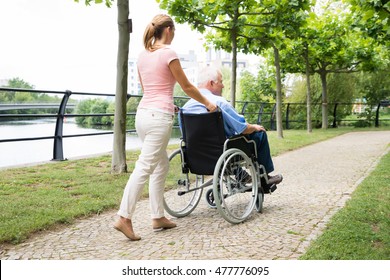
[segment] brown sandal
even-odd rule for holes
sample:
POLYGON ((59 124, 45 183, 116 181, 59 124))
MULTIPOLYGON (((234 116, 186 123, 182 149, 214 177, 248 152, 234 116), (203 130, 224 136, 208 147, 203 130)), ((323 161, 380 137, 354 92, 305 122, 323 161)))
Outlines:
POLYGON ((153 219, 152 224, 154 230, 166 229, 170 229, 175 227, 177 226, 176 223, 173 222, 169 220, 165 217, 161 217, 163 218, 153 219))
POLYGON ((119 220, 115 222, 113 226, 114 228, 115 229, 121 232, 128 238, 133 241, 137 241, 141 239, 141 237, 135 234, 134 233, 132 227, 131 220, 127 219, 130 221, 130 225, 127 225, 119 219, 119 220))

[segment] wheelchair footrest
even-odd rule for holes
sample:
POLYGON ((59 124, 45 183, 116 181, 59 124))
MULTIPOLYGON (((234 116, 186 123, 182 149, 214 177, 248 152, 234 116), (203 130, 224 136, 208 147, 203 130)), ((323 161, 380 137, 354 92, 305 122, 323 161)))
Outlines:
POLYGON ((277 189, 277 185, 275 184, 271 184, 273 185, 265 186, 264 189, 264 193, 267 194, 271 194, 277 189))

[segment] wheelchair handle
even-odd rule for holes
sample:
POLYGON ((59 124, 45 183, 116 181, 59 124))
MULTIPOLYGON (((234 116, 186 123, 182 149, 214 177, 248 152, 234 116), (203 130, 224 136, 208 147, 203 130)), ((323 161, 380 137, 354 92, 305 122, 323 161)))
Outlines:
MULTIPOLYGON (((181 111, 182 109, 183 108, 176 105, 174 105, 174 109, 175 113, 177 113, 181 111)), ((219 106, 215 106, 217 107, 216 111, 219 112, 221 112, 222 111, 220 107, 219 106)), ((206 108, 207 112, 210 112, 210 110, 206 108)))

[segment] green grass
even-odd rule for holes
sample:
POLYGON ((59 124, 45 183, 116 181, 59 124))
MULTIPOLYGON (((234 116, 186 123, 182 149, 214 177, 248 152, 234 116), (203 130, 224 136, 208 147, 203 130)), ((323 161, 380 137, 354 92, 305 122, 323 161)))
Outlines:
MULTIPOLYGON (((32 167, 6 170, 0 172, 0 226, 0 242, 6 242, 18 243, 26 239, 30 233, 47 229, 56 224, 70 223, 75 218, 98 213, 118 205, 118 199, 121 195, 129 174, 115 175, 110 174, 110 156, 73 161, 57 162, 32 167)), ((135 161, 133 157, 129 155, 129 160, 135 161)))
MULTIPOLYGON (((100 157, 60 162, 51 162, 47 164, 28 167, 0 170, 0 243, 11 243, 16 244, 24 241, 33 233, 52 229, 58 225, 72 223, 76 218, 85 217, 98 214, 110 209, 116 209, 119 205, 123 190, 130 174, 114 175, 110 173, 111 169, 111 156, 101 156, 100 157)), ((344 133, 358 130, 346 129, 330 129, 326 130, 315 130, 310 135, 305 131, 284 131, 284 139, 278 139, 276 132, 268 132, 272 152, 274 156, 278 154, 333 137, 344 133)), ((138 151, 127 151, 128 172, 131 172, 138 155, 138 151)), ((171 151, 178 146, 169 146, 171 151)), ((147 197, 147 186, 143 195, 147 197)))
POLYGON ((335 214, 328 224, 327 228, 321 236, 312 243, 307 251, 300 259, 307 260, 389 260, 390 258, 390 153, 383 157, 375 170, 357 187, 350 200, 346 203, 345 207, 335 214))

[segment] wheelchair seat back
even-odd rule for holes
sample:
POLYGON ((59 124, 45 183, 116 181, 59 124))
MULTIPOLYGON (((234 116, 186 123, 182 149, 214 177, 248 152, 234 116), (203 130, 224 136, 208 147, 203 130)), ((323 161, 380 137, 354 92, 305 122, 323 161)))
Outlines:
POLYGON ((179 114, 181 122, 183 140, 185 141, 184 152, 185 161, 191 173, 201 175, 213 175, 215 166, 219 158, 223 152, 224 146, 226 139, 223 122, 222 112, 218 111, 210 113, 198 114, 184 114, 181 110, 179 114))

